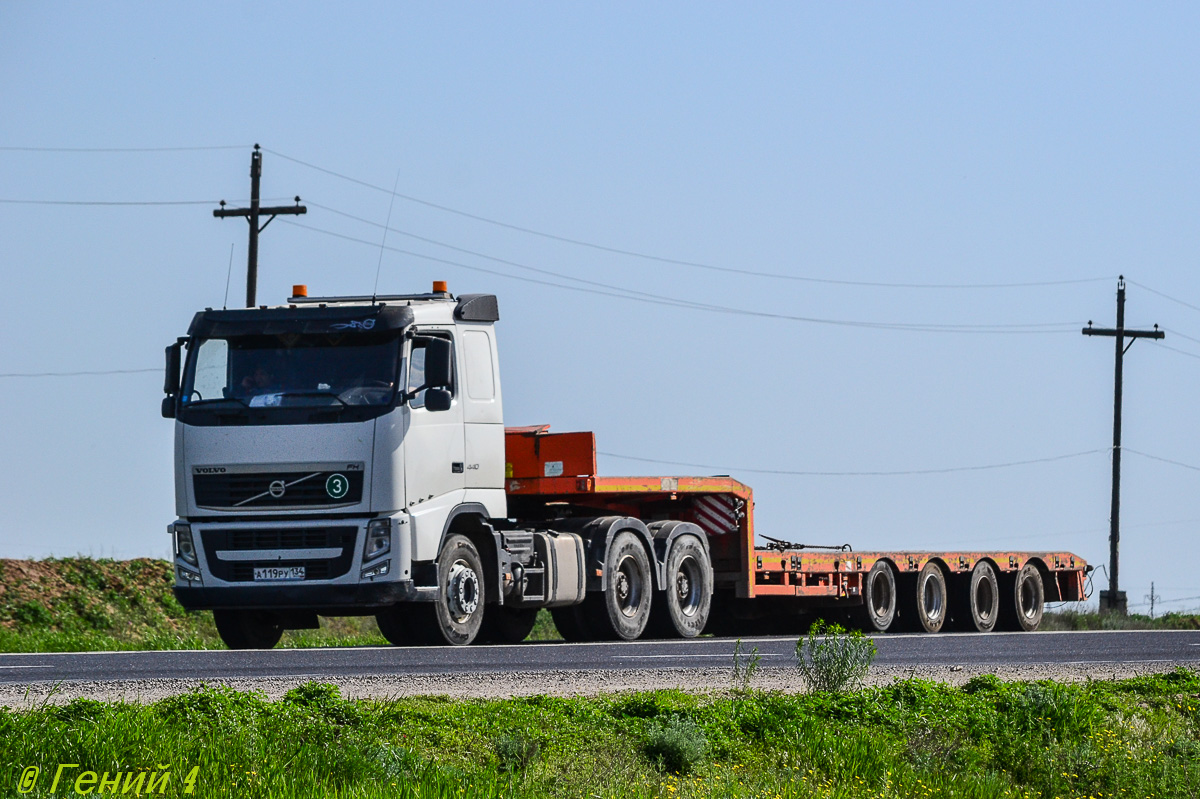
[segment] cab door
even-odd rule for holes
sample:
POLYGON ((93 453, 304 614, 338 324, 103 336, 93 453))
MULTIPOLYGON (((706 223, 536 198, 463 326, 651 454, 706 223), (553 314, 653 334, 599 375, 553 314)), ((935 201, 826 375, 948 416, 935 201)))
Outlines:
POLYGON ((438 526, 438 536, 441 531, 437 518, 444 519, 451 509, 461 501, 461 492, 464 488, 464 419, 457 343, 451 330, 424 328, 408 342, 406 391, 418 393, 408 402, 409 420, 404 442, 406 509, 416 517, 428 516, 428 526, 438 526), (451 407, 444 411, 431 411, 425 406, 424 378, 425 345, 429 337, 447 338, 453 345, 452 366, 451 407))

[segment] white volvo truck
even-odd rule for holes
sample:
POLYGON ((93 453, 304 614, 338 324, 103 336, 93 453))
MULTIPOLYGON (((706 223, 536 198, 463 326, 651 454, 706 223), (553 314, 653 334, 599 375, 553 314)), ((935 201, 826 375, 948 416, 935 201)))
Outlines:
POLYGON ((189 610, 212 610, 220 636, 230 648, 271 648, 286 629, 315 628, 321 615, 375 615, 384 636, 395 645, 523 640, 532 628, 538 608, 550 608, 559 631, 569 640, 635 639, 645 634, 692 637, 706 630, 785 629, 805 612, 845 609, 866 630, 1037 629, 1045 601, 1083 599, 1085 561, 1066 552, 851 552, 848 547, 816 548, 775 539, 766 547, 755 546, 752 491, 729 477, 598 477, 592 433, 550 434, 547 427, 504 428, 495 325, 500 315, 494 295, 452 295, 438 282, 431 293, 417 295, 311 298, 301 285, 283 306, 198 312, 186 335, 168 348, 163 416, 175 419, 176 520, 171 526, 177 599, 189 610))

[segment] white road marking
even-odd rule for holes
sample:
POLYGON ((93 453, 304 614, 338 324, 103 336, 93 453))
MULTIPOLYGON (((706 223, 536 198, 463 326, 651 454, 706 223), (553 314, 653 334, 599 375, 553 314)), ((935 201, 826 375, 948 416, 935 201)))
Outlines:
MULTIPOLYGON (((676 658, 680 659, 699 658, 718 658, 727 659, 733 656, 733 652, 721 654, 659 654, 637 655, 615 655, 613 659, 640 659, 663 658, 676 658)), ((761 653, 758 657, 784 657, 784 655, 776 653, 761 653)), ((752 656, 754 652, 742 653, 748 657, 752 656)))
POLYGON ((44 668, 50 668, 54 666, 47 664, 41 664, 37 665, 0 665, 0 669, 21 669, 44 668))

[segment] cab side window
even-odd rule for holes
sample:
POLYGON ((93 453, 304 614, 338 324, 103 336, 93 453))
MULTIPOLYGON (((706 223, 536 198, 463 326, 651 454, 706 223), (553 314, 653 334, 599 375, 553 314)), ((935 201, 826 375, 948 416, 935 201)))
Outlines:
POLYGON ((426 344, 429 337, 436 337, 451 341, 452 348, 451 363, 451 385, 447 387, 451 392, 452 396, 456 396, 457 354, 453 346, 452 336, 434 333, 429 333, 413 339, 411 345, 408 368, 408 377, 406 391, 411 392, 421 389, 409 402, 411 408, 423 408, 425 404, 425 392, 423 388, 425 381, 425 362, 426 344))

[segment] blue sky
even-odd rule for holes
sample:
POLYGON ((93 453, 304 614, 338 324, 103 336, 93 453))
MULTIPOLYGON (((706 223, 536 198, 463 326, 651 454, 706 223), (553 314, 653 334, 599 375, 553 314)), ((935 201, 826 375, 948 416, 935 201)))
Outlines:
POLYGON ((1199 596, 1200 472, 1139 454, 1200 466, 1195 401, 1200 384, 1199 242, 1200 12, 1191 4, 821 5, 611 4, 159 4, 0 4, 0 148, 237 148, 156 152, 54 152, 0 149, 0 200, 205 201, 191 206, 76 206, 0 203, 4 305, 0 374, 152 368, 138 374, 0 379, 0 557, 166 555, 172 510, 171 423, 159 418, 162 347, 184 332, 194 310, 222 304, 233 245, 232 303, 244 294, 245 223, 211 218, 211 201, 247 198, 250 144, 264 145, 264 197, 306 199, 308 216, 276 220, 261 238, 259 301, 279 302, 297 281, 330 295, 371 290, 390 196, 304 164, 403 193, 393 213, 383 257, 381 290, 416 291, 445 278, 453 291, 498 294, 507 421, 597 432, 604 473, 731 473, 756 488, 758 531, 794 540, 872 548, 1064 548, 1099 564, 1107 560, 1113 357, 1111 342, 1079 335, 1087 319, 1111 327, 1117 274, 1130 278, 1127 324, 1167 328, 1164 342, 1136 342, 1126 361, 1122 585, 1137 604, 1151 588, 1167 600, 1199 596), (1018 467, 931 474, 824 476, 751 472, 895 472, 1007 463, 1093 453, 1018 467), (1047 284, 1002 288, 910 288, 813 282, 809 279, 868 284, 1047 284), (920 326, 921 330, 821 323, 782 317, 920 326), (706 469, 629 460, 616 455, 712 466, 706 469))

